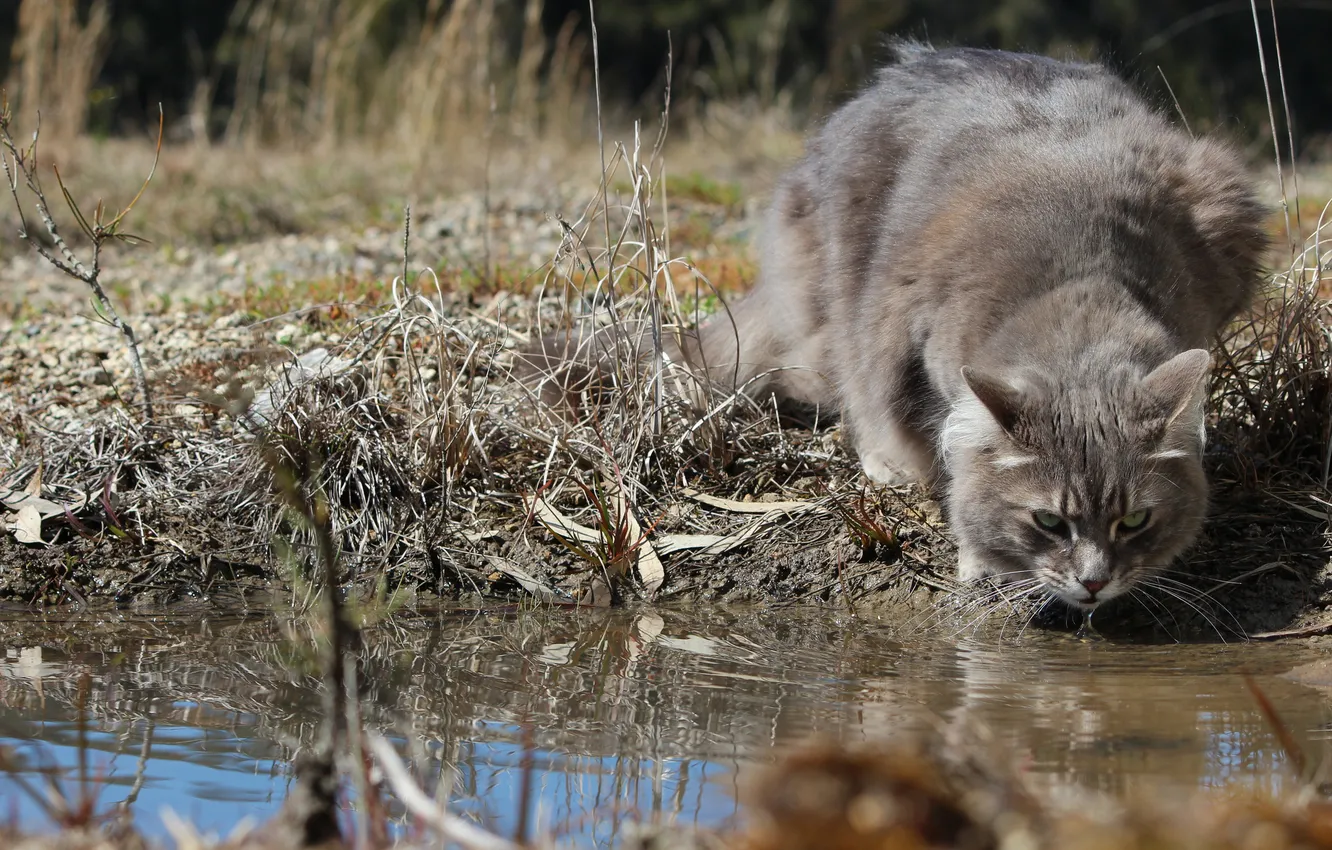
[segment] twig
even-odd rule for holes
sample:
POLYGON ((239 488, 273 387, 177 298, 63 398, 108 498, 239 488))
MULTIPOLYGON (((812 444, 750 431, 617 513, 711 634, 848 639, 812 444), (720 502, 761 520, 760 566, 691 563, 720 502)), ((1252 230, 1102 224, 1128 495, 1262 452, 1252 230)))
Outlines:
POLYGON ((1244 673, 1242 677, 1290 762, 1296 774, 1302 778, 1305 774, 1307 760, 1303 749, 1296 740, 1289 727, 1284 721, 1271 701, 1249 673, 1244 673))
POLYGON ((410 249, 411 217, 411 207, 408 203, 404 209, 403 255, 402 280, 405 287, 408 283, 409 275, 410 249))
POLYGON ((1295 203, 1296 234, 1302 234, 1299 187, 1293 131, 1293 124, 1290 105, 1286 85, 1275 6, 1275 0, 1269 0, 1272 23, 1272 29, 1279 87, 1283 105, 1290 167, 1292 174, 1292 187, 1295 203))
POLYGON ((1269 117, 1270 128, 1272 132, 1278 180, 1280 184, 1286 237, 1289 249, 1294 253, 1295 245, 1291 229, 1290 214, 1280 148, 1280 139, 1275 118, 1275 114, 1268 74, 1265 52, 1262 41, 1257 4, 1256 0, 1250 0, 1258 55, 1269 117))
MULTIPOLYGON (((612 243, 610 230, 608 189, 607 184, 608 175, 606 163, 600 78, 599 41, 596 21, 594 0, 588 0, 589 14, 594 64, 594 83, 597 121, 598 143, 602 177, 601 187, 603 212, 606 234, 606 243, 608 251, 612 243)), ((613 254, 609 262, 613 266, 613 254)))
POLYGON ((108 240, 116 239, 133 245, 146 240, 121 231, 121 225, 145 191, 155 172, 160 157, 164 127, 164 117, 159 104, 159 130, 153 163, 147 176, 135 197, 109 221, 103 221, 104 205, 99 201, 91 219, 84 215, 54 165, 52 169, 62 194, 80 228, 92 243, 92 258, 88 264, 83 263, 69 246, 54 219, 40 181, 37 147, 40 133, 40 115, 29 146, 21 151, 11 134, 13 115, 6 97, 0 107, 0 143, 9 157, 0 154, 0 164, 20 219, 19 236, 33 246, 37 253, 59 271, 86 284, 92 292, 95 311, 102 320, 116 329, 125 339, 139 396, 141 412, 146 423, 154 419, 152 399, 136 336, 132 326, 119 315, 100 282, 102 248, 108 240), (19 194, 20 179, 35 198, 36 210, 60 257, 32 239, 19 194))
POLYGON ((408 810, 438 832, 445 838, 471 850, 519 850, 520 845, 490 833, 459 817, 442 810, 415 782, 387 739, 375 732, 367 732, 367 742, 387 781, 399 800, 408 810))
MULTIPOLYGON (((307 494, 304 489, 312 486, 319 476, 311 472, 303 478, 293 467, 275 453, 266 456, 279 496, 285 504, 300 515, 315 537, 320 567, 319 572, 324 621, 329 631, 327 648, 321 660, 324 686, 322 739, 316 757, 325 764, 333 765, 340 745, 349 742, 348 705, 358 699, 355 674, 357 630, 347 619, 338 590, 338 552, 331 525, 328 502, 317 492, 307 494)), ((360 771, 354 769, 360 755, 353 749, 349 762, 359 786, 360 771)), ((314 458, 307 458, 307 465, 314 463, 314 458)))
POLYGON ((1288 638, 1301 638, 1321 636, 1332 633, 1332 622, 1322 622, 1305 627, 1283 630, 1250 634, 1248 638, 1255 640, 1276 640, 1288 638))
POLYGON ((1193 134, 1188 119, 1169 81, 1161 67, 1158 64, 1157 69, 1165 86, 1173 101, 1176 111, 1180 118, 1186 131, 1191 137, 1193 134))
POLYGON ((483 171, 483 223, 482 232, 483 244, 484 284, 492 286, 496 284, 497 273, 494 267, 492 248, 492 204, 491 169, 493 154, 493 140, 497 109, 495 86, 492 81, 489 90, 489 109, 484 138, 485 152, 483 171))

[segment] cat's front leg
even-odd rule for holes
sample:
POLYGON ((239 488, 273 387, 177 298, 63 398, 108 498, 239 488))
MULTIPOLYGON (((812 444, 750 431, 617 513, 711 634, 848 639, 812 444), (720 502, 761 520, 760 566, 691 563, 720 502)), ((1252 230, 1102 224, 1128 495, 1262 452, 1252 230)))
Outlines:
POLYGON ((965 584, 974 583, 992 572, 983 556, 969 545, 959 543, 957 572, 959 580, 965 584))
POLYGON ((875 484, 892 487, 907 486, 917 479, 911 473, 895 464, 896 459, 887 452, 873 450, 861 453, 860 458, 863 473, 875 484))
POLYGON ((914 483, 930 483, 934 470, 934 455, 930 442, 915 430, 905 425, 889 414, 872 417, 856 416, 854 411, 848 411, 855 446, 864 473, 874 483, 887 486, 902 486, 914 483))
POLYGON ((931 439, 920 431, 917 413, 932 406, 933 394, 921 380, 911 380, 918 369, 915 365, 916 349, 909 335, 896 333, 879 336, 864 332, 859 335, 851 333, 834 336, 832 356, 840 360, 837 376, 841 399, 843 421, 866 476, 874 483, 889 486, 903 486, 913 483, 932 484, 936 465, 935 450, 931 439))

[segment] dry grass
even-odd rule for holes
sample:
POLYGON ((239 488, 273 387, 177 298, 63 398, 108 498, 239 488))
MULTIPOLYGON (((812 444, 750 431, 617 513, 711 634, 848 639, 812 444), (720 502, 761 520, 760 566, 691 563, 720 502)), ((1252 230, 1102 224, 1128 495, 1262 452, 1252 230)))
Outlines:
POLYGON ((1332 224, 1325 206, 1317 217, 1310 236, 1285 269, 1274 275, 1249 317, 1233 328, 1222 349, 1222 362, 1214 387, 1214 403, 1237 473, 1251 483, 1316 483, 1326 492, 1332 447, 1332 317, 1324 272, 1332 255, 1332 224))
MULTIPOLYGON (((165 414, 151 429, 114 414, 75 434, 45 433, 20 418, 5 482, 25 483, 40 466, 50 492, 109 492, 108 505, 96 498, 57 539, 78 566, 44 571, 42 558, 32 562, 33 577, 9 582, 9 590, 33 601, 80 601, 98 584, 116 597, 215 590, 247 572, 303 586, 314 541, 272 498, 265 454, 276 452, 325 492, 345 555, 343 579, 365 586, 420 588, 447 594, 528 592, 550 601, 606 601, 638 595, 883 602, 921 593, 924 606, 955 589, 948 572, 953 554, 937 515, 919 491, 868 491, 834 430, 788 426, 769 405, 718 392, 657 352, 677 333, 687 333, 749 270, 716 284, 705 266, 666 252, 671 193, 721 195, 725 190, 698 179, 669 181, 664 149, 611 148, 605 172, 579 215, 564 222, 564 244, 543 268, 521 272, 522 291, 415 272, 391 281, 350 279, 258 285, 222 306, 259 316, 314 302, 326 307, 288 314, 331 340, 328 368, 291 372, 291 356, 272 346, 254 349, 226 397, 214 394, 213 366, 185 364, 160 379, 171 388, 164 407, 187 402, 193 412, 165 414), (531 387, 511 379, 515 350, 542 335, 588 325, 617 329, 622 345, 597 398, 583 399, 576 418, 537 403, 531 387), (161 567, 108 574, 98 565, 139 558, 161 567), (267 386, 258 419, 243 410, 267 386)), ((1269 301, 1231 338, 1217 381, 1217 467, 1251 492, 1275 486, 1303 507, 1270 516, 1275 557, 1287 555, 1290 516, 1314 522, 1328 442, 1324 366, 1329 352, 1315 238, 1299 262, 1277 278, 1269 301)), ((1225 599, 1248 566, 1220 546, 1214 555, 1232 565, 1213 576, 1218 595, 1182 602, 1173 616, 1149 612, 1165 629, 1230 635, 1238 627, 1225 599)), ((946 609, 970 624, 1001 610, 1000 599, 960 596, 946 609)), ((745 261, 719 257, 716 268, 743 269, 745 261)))
MULTIPOLYGON (((207 149, 177 143, 165 145, 152 187, 136 206, 140 232, 157 247, 208 247, 268 239, 292 233, 343 234, 359 232, 369 226, 397 227, 404 202, 479 190, 476 176, 482 172, 484 150, 470 150, 416 165, 394 151, 378 152, 353 141, 335 151, 316 152, 270 148, 254 151, 225 145, 207 149)), ((44 137, 44 178, 50 180, 50 162, 56 164, 77 198, 123 205, 134 195, 154 156, 151 141, 125 139, 61 141, 44 137)), ((492 154, 495 193, 532 181, 562 184, 593 181, 597 169, 591 157, 534 156, 519 147, 509 147, 492 154)), ((11 208, 0 213, 0 246, 18 246, 12 235, 18 222, 11 208)), ((68 215, 58 208, 55 219, 71 230, 68 215)))
POLYGON ((517 57, 509 57, 505 16, 510 5, 484 0, 431 4, 403 42, 385 45, 377 35, 387 17, 399 10, 393 0, 256 0, 242 5, 233 25, 239 54, 236 103, 228 115, 225 134, 229 140, 286 144, 294 142, 337 146, 347 138, 396 145, 418 162, 442 146, 487 137, 496 132, 517 136, 552 136, 584 125, 588 114, 586 47, 568 26, 548 45, 541 30, 542 0, 526 0, 522 8, 522 37, 517 57))
MULTIPOLYGON (((590 107, 587 43, 568 25, 549 44, 541 28, 543 0, 524 0, 519 9, 500 0, 470 0, 427 4, 423 12, 396 0, 243 0, 234 11, 222 55, 234 55, 234 65, 209 69, 201 76, 185 129, 206 145, 220 77, 234 75, 235 97, 225 116, 223 138, 232 143, 342 147, 350 139, 369 146, 393 145, 418 162, 443 145, 499 134, 536 138, 585 129, 590 107), (384 37, 396 15, 416 15, 409 25, 395 27, 403 38, 389 42, 384 37), (515 23, 523 31, 516 55, 512 55, 508 35, 515 23)), ((12 58, 13 73, 6 86, 26 120, 42 109, 50 139, 72 140, 84 131, 110 33, 107 2, 98 0, 87 7, 72 0, 21 0, 12 58)))
MULTIPOLYGON (((297 318, 319 324, 332 355, 297 368, 273 343, 246 354, 251 370, 220 395, 205 364, 186 363, 161 380, 194 409, 145 427, 113 414, 75 433, 47 433, 18 415, 2 482, 17 487, 41 468, 47 488, 115 494, 90 506, 62 532, 72 551, 164 563, 163 569, 116 577, 113 594, 130 597, 148 587, 213 588, 227 573, 196 567, 202 557, 299 584, 315 541, 274 500, 266 455, 277 454, 326 494, 348 581, 455 593, 524 590, 550 600, 598 601, 668 594, 860 601, 951 589, 951 547, 923 492, 868 493, 835 430, 786 427, 768 401, 721 393, 664 354, 754 273, 752 259, 725 249, 694 264, 687 259, 717 228, 716 217, 680 208, 698 202, 734 211, 746 192, 727 170, 794 137, 762 97, 711 101, 714 114, 676 149, 665 146, 666 115, 625 144, 579 156, 586 173, 564 165, 551 110, 574 116, 587 95, 584 52, 571 39, 547 45, 538 38, 539 1, 524 4, 525 34, 516 66, 500 74, 494 39, 500 7, 492 0, 435 5, 410 43, 376 54, 371 33, 392 0, 363 4, 325 0, 253 0, 235 19, 244 83, 225 147, 168 146, 154 185, 136 210, 150 238, 216 243, 284 230, 333 230, 393 220, 398 200, 443 189, 452 178, 423 151, 481 138, 468 163, 530 181, 532 151, 549 147, 560 179, 595 188, 579 213, 559 222, 565 238, 554 256, 538 270, 486 264, 480 275, 405 272, 396 280, 295 281, 251 289, 227 307, 260 313, 338 302, 297 318), (532 386, 511 379, 515 350, 542 335, 598 327, 616 344, 601 355, 610 368, 574 417, 538 403, 532 386), (698 172, 687 152, 727 140, 721 171, 698 172), (382 156, 351 155, 389 138, 410 140, 382 156)), ((1218 467, 1244 486, 1297 488, 1298 516, 1321 512, 1329 453, 1329 338, 1320 264, 1321 228, 1249 322, 1232 335, 1216 387, 1218 467)), ((111 163, 136 147, 82 140, 68 143, 65 179, 79 197, 129 198, 136 162, 111 163)), ((78 600, 101 578, 87 560, 9 586, 29 600, 78 600)), ((964 617, 993 605, 964 601, 964 617)))
MULTIPOLYGON (((551 198, 587 197, 587 187, 598 184, 600 168, 595 146, 587 140, 577 148, 557 142, 496 141, 494 148, 459 146, 417 162, 396 148, 377 149, 352 139, 333 149, 315 151, 218 145, 207 149, 183 143, 165 144, 152 186, 136 206, 136 231, 152 243, 147 250, 210 249, 294 234, 332 234, 345 239, 373 226, 385 230, 399 227, 404 204, 416 207, 431 200, 485 192, 489 159, 489 195, 496 201, 518 197, 559 207, 551 198)), ((727 241, 715 246, 717 231, 739 213, 738 198, 757 196, 777 169, 777 159, 747 155, 736 141, 713 151, 697 140, 683 139, 666 147, 665 187, 659 186, 655 210, 674 255, 688 254, 722 292, 741 292, 757 271, 747 243, 727 241), (703 178, 697 170, 704 165, 722 178, 703 178)), ((58 164, 64 181, 82 203, 122 206, 134 196, 155 155, 151 139, 48 139, 43 131, 43 180, 52 180, 51 163, 58 164)), ((445 257, 456 265, 452 284, 492 292, 499 283, 522 283, 534 269, 514 266, 491 269, 505 274, 506 281, 489 280, 456 257, 445 257)), ((8 206, 0 211, 0 254, 25 249, 15 237, 18 218, 8 206)), ((63 207, 54 210, 55 218, 79 245, 75 224, 63 207)))
MULTIPOLYGON (((5 483, 28 482, 40 468, 46 492, 106 491, 59 534, 65 551, 85 553, 73 565, 48 570, 38 558, 8 587, 31 601, 83 601, 102 565, 128 558, 175 566, 117 574, 106 589, 122 598, 175 586, 209 591, 240 571, 279 576, 300 586, 314 541, 273 500, 265 456, 276 452, 326 493, 350 581, 457 593, 523 587, 548 599, 608 599, 637 593, 702 592, 711 562, 743 562, 752 535, 787 541, 787 555, 755 586, 731 583, 741 594, 771 589, 823 597, 889 585, 899 548, 852 546, 854 564, 830 587, 822 562, 842 523, 829 505, 834 493, 858 486, 853 465, 824 433, 787 433, 771 409, 740 396, 720 395, 675 365, 644 373, 626 360, 606 399, 579 422, 536 404, 528 388, 509 379, 514 349, 537 334, 587 322, 642 329, 655 340, 685 331, 719 301, 703 268, 666 253, 666 189, 718 195, 724 190, 702 181, 666 184, 663 151, 627 147, 611 150, 604 178, 580 215, 564 223, 565 241, 546 267, 524 276, 535 297, 477 286, 467 292, 429 272, 392 282, 334 280, 312 292, 281 285, 252 290, 231 306, 261 312, 292 298, 341 303, 300 316, 337 341, 329 370, 282 372, 289 360, 275 349, 254 351, 249 386, 234 383, 228 398, 214 393, 213 366, 186 363, 162 377, 165 412, 149 427, 115 414, 75 433, 46 433, 24 416, 13 419, 16 455, 5 463, 5 483), (796 512, 778 508, 759 514, 694 501, 685 488, 699 488, 733 501, 764 498, 804 502, 796 512), (594 544, 571 548, 556 513, 595 536, 594 544), (195 551, 217 566, 199 571, 195 551), (244 411, 258 393, 262 409, 244 411)), ((922 564, 941 538, 919 525, 900 547, 922 564)), ((745 261, 712 260, 736 288, 745 261)), ((137 211, 149 217, 151 191, 137 211)), ((170 150, 162 168, 170 180, 170 150)))
MULTIPOLYGON (((586 407, 588 415, 577 422, 536 403, 523 385, 507 379, 515 348, 532 338, 517 327, 556 328, 585 320, 639 329, 655 340, 690 327, 696 318, 684 311, 709 293, 703 274, 682 260, 665 257, 652 214, 655 193, 651 162, 621 148, 608 165, 607 181, 624 172, 632 191, 612 202, 599 194, 580 219, 567 223, 565 243, 541 276, 543 294, 534 301, 514 301, 509 309, 462 319, 457 302, 438 289, 432 275, 396 285, 390 310, 367 318, 342 353, 356 367, 300 388, 285 400, 264 439, 288 455, 314 447, 323 460, 315 475, 335 508, 335 523, 344 539, 357 541, 355 562, 376 575, 387 564, 475 581, 474 562, 513 576, 542 560, 527 536, 565 549, 549 598, 609 598, 635 589, 652 594, 662 579, 642 576, 644 558, 659 558, 648 541, 655 532, 681 523, 661 520, 679 507, 680 487, 723 472, 742 458, 782 456, 772 448, 783 439, 772 415, 741 397, 717 395, 675 366, 646 374, 627 360, 599 404, 586 407), (469 546, 462 541, 509 537, 519 532, 505 547, 469 546), (531 531, 513 528, 526 511, 535 522, 531 531), (580 541, 562 523, 566 520, 588 531, 580 541)), ((751 482, 761 491, 774 485, 771 477, 751 482)))
MULTIPOLYGON (((508 184, 560 183, 587 186, 601 168, 587 143, 598 134, 591 47, 570 21, 548 39, 541 28, 543 0, 463 0, 420 4, 391 0, 243 0, 234 14, 215 68, 202 69, 191 112, 169 123, 161 171, 141 210, 146 236, 156 242, 218 244, 292 232, 327 231, 393 221, 405 202, 462 189, 480 191, 508 184), (234 82, 234 103, 216 102, 223 79, 234 82)), ((86 9, 74 0, 23 0, 6 89, 19 123, 33 127, 40 109, 49 159, 61 163, 77 197, 115 202, 132 196, 152 151, 138 139, 86 139, 88 109, 102 96, 95 88, 108 33, 106 4, 100 0, 86 9)), ((802 133, 780 93, 739 96, 746 79, 767 79, 781 45, 774 42, 751 56, 740 50, 713 75, 692 78, 686 88, 736 97, 691 108, 688 130, 674 133, 672 156, 682 177, 666 178, 683 194, 728 203, 739 199, 737 180, 767 186, 776 167, 799 151, 802 133)), ((659 103, 607 109, 604 121, 631 136, 635 119, 654 126, 662 117, 659 103)))
POLYGON ((24 0, 19 4, 16 36, 12 45, 11 78, 4 84, 20 114, 30 118, 41 110, 46 138, 67 141, 77 138, 85 129, 94 85, 102 66, 109 35, 110 12, 106 0, 97 0, 87 7, 76 0, 24 0))

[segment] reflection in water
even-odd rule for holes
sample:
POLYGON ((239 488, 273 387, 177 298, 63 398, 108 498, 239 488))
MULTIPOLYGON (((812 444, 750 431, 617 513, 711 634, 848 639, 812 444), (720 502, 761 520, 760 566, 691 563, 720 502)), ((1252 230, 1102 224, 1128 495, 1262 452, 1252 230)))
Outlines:
MULTIPOLYGON (((456 807, 503 834, 513 830, 525 763, 532 764, 533 804, 540 824, 603 846, 627 820, 661 819, 717 826, 735 817, 742 784, 777 746, 808 739, 878 740, 924 724, 982 727, 1044 786, 1077 785, 1122 794, 1159 782, 1201 786, 1238 782, 1279 789, 1290 782, 1279 747, 1253 703, 1238 671, 1253 673, 1317 761, 1323 753, 1311 732, 1329 722, 1321 693, 1277 675, 1317 656, 1309 649, 1263 645, 1124 645, 1028 631, 1021 640, 895 634, 892 625, 816 610, 601 612, 562 610, 444 611, 366 630, 363 663, 367 722, 386 731, 413 762, 428 791, 445 786, 456 807)), ((318 691, 308 625, 296 619, 213 617, 84 620, 59 626, 9 617, 0 628, 0 738, 17 748, 30 766, 76 764, 76 709, 81 673, 90 674, 88 743, 104 776, 103 806, 129 799, 141 829, 160 836, 158 812, 165 805, 222 834, 243 817, 264 818, 275 810, 287 790, 289 761, 317 732, 318 691)), ((0 800, 35 827, 40 813, 1 777, 0 800)))

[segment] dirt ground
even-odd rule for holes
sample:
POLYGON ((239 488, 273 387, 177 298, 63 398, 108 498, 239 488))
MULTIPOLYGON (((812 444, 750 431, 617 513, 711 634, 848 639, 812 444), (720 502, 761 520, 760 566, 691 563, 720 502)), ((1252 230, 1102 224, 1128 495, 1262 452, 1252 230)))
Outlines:
MULTIPOLYGON (((623 177, 607 180, 610 214, 587 213, 598 193, 568 189, 452 195, 417 207, 404 283, 403 231, 383 224, 212 245, 173 242, 110 252, 103 281, 139 336, 156 407, 153 422, 143 421, 124 340, 90 308, 85 286, 54 271, 22 243, 5 243, 0 283, 7 316, 0 320, 0 493, 8 506, 0 541, 0 599, 54 609, 153 606, 201 598, 225 607, 307 594, 313 537, 274 493, 274 473, 295 475, 306 498, 326 506, 339 539, 344 576, 364 594, 385 599, 535 597, 553 605, 633 599, 844 605, 857 610, 900 606, 965 623, 1015 615, 1013 608, 959 589, 953 580, 954 552, 936 501, 918 489, 875 489, 865 483, 834 422, 796 424, 732 399, 707 410, 669 402, 652 412, 637 385, 623 390, 615 410, 572 425, 548 414, 508 376, 514 350, 534 333, 604 309, 602 288, 640 312, 651 300, 628 273, 638 269, 670 282, 672 315, 686 325, 752 280, 759 201, 701 177, 674 188, 670 217, 675 262, 662 264, 641 246, 663 234, 650 198, 623 177), (17 515, 25 496, 42 500, 37 521, 17 515)), ((1324 492, 1307 470, 1263 461, 1221 420, 1208 450, 1215 488, 1213 514, 1199 544, 1178 567, 1179 590, 1109 605, 1094 621, 1101 632, 1224 640, 1257 633, 1332 629, 1324 492)), ((1017 615, 1064 627, 1061 612, 1019 610, 1017 615)))

